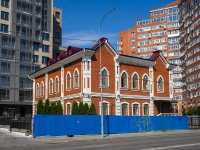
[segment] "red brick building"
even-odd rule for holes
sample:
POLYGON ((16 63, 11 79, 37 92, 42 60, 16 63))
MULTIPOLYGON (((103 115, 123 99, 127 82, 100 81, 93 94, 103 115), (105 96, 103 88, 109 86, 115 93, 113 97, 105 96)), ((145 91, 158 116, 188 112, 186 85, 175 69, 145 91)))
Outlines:
POLYGON ((58 54, 56 58, 47 60, 47 66, 30 75, 30 76, 34 81, 34 87, 33 85, 34 93, 33 110, 36 114, 36 106, 39 99, 46 100, 48 97, 51 102, 60 100, 63 106, 64 114, 70 114, 73 101, 81 102, 80 101, 86 102, 89 104, 94 103, 97 110, 97 114, 101 114, 100 70, 100 49, 102 53, 102 60, 101 58, 102 66, 102 89, 103 111, 104 115, 151 115, 149 116, 157 115, 161 113, 169 113, 173 112, 172 107, 173 98, 172 77, 172 70, 175 66, 168 63, 160 51, 154 51, 152 56, 148 59, 144 59, 136 57, 119 54, 113 49, 106 38, 100 38, 101 45, 98 43, 90 49, 73 47, 69 46, 67 52, 64 54, 58 54))

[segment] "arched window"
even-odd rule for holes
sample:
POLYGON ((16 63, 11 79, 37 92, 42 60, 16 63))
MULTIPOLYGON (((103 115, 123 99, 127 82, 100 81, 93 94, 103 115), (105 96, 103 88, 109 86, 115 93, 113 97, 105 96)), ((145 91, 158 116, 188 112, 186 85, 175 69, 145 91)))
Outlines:
POLYGON ((122 103, 121 108, 122 112, 122 116, 128 116, 128 104, 126 103, 122 103))
POLYGON ((143 115, 145 116, 149 116, 149 104, 143 104, 143 115))
POLYGON ((121 87, 123 88, 127 88, 127 75, 124 71, 121 76, 121 87))
POLYGON ((149 90, 149 83, 148 76, 146 74, 143 78, 143 90, 149 90))
POLYGON ((103 103, 103 115, 109 115, 109 110, 108 103, 104 102, 103 103))
POLYGON ((69 72, 66 77, 66 89, 69 90, 70 90, 71 86, 71 77, 69 72))
POLYGON ((158 89, 159 92, 163 92, 164 88, 162 87, 164 86, 163 82, 163 78, 161 77, 159 77, 157 85, 158 89))
POLYGON ((140 113, 139 112, 140 108, 139 110, 140 107, 138 103, 134 103, 132 107, 133 112, 133 116, 139 116, 140 113))
POLYGON ((36 86, 36 97, 39 97, 40 92, 39 88, 40 90, 39 85, 38 83, 36 86))
POLYGON ((42 82, 40 86, 40 95, 43 96, 44 96, 44 83, 42 82))
POLYGON ((102 86, 108 86, 108 73, 105 68, 102 72, 102 86))
POLYGON ((59 91, 59 80, 57 76, 55 79, 55 93, 58 93, 59 91))
POLYGON ((75 70, 74 75, 74 88, 78 88, 79 84, 78 85, 79 79, 79 75, 77 70, 75 70))
POLYGON ((71 103, 67 103, 66 106, 66 115, 71 115, 71 103))
POLYGON ((132 84, 133 89, 139 89, 138 82, 139 84, 138 79, 138 75, 136 73, 133 75, 132 84))
POLYGON ((53 82, 52 77, 49 82, 49 94, 53 94, 53 82))

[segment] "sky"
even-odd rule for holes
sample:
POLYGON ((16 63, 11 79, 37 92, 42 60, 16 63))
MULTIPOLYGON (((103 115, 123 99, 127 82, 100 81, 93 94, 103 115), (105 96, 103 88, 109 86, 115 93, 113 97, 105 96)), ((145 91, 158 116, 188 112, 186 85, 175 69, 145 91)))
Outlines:
POLYGON ((107 37, 109 42, 116 51, 117 48, 117 39, 121 31, 124 31, 134 27, 137 19, 141 20, 143 19, 147 19, 150 17, 149 13, 150 9, 162 7, 169 3, 176 1, 174 0, 54 0, 54 6, 62 9, 63 16, 62 19, 63 20, 62 27, 62 35, 63 41, 62 46, 73 46, 83 48, 91 48, 96 42, 100 37, 107 37), (104 15, 112 9, 112 7, 116 9, 104 17, 100 28, 100 23, 104 15), (99 28, 101 33, 99 35, 99 28))

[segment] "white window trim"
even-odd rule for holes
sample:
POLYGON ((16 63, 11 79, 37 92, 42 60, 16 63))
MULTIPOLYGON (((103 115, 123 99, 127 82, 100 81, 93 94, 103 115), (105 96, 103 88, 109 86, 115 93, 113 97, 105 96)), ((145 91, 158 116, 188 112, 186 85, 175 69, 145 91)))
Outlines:
POLYGON ((129 87, 128 83, 129 77, 128 73, 124 70, 123 70, 120 75, 120 87, 121 89, 124 88, 128 89, 129 87), (122 74, 125 72, 127 76, 127 87, 122 87, 121 84, 122 74))
POLYGON ((164 93, 164 79, 160 74, 157 79, 157 92, 160 93, 164 93), (163 83, 163 91, 159 91, 158 85, 158 81, 161 76, 163 83))
POLYGON ((71 90, 71 73, 68 71, 66 75, 66 88, 67 91, 71 90), (67 81, 67 77, 68 73, 70 77, 70 81, 69 90, 67 87, 68 87, 67 83, 68 85, 67 81))
POLYGON ((70 107, 70 114, 68 114, 71 115, 72 107, 72 103, 68 102, 66 104, 66 115, 68 115, 67 113, 67 106, 69 103, 70 107))
POLYGON ((133 114, 133 106, 134 104, 138 104, 139 110, 138 109, 139 113, 138 111, 138 116, 140 116, 140 103, 136 102, 132 103, 132 116, 136 116, 133 114))
POLYGON ((129 103, 125 101, 123 103, 122 101, 120 107, 121 105, 121 117, 122 115, 122 104, 126 104, 127 104, 128 108, 128 112, 127 116, 129 116, 129 103))
POLYGON ((40 96, 40 86, 38 82, 36 85, 36 97, 39 98, 40 96))
POLYGON ((110 87, 109 80, 110 75, 108 70, 106 70, 108 69, 104 67, 104 68, 103 67, 101 72, 103 72, 104 69, 107 71, 108 81, 108 85, 106 86, 110 87))
POLYGON ((42 81, 40 85, 40 95, 41 97, 44 97, 44 88, 46 88, 44 87, 44 82, 42 81), (43 85, 43 86, 42 85, 43 85), (43 87, 43 88, 42 88, 43 87))
MULTIPOLYGON (((108 105, 108 115, 110 115, 110 102, 103 100, 102 103, 107 103, 108 105)), ((100 111, 99 110, 100 114, 98 115, 101 115, 101 100, 99 103, 99 109, 100 111)))
POLYGON ((149 76, 145 73, 142 77, 142 90, 145 91, 150 91, 150 82, 149 84, 150 81, 149 76), (143 81, 145 74, 147 76, 148 80, 148 86, 147 84, 148 88, 149 89, 144 89, 143 83, 144 79, 143 81))
POLYGON ((54 89, 53 86, 54 88, 53 84, 53 80, 54 79, 50 78, 49 83, 49 94, 52 95, 54 90, 53 89, 54 89), (51 90, 50 85, 50 81, 52 81, 52 91, 51 90))
POLYGON ((74 80, 73 85, 74 89, 78 89, 79 87, 79 74, 80 76, 78 69, 76 68, 73 73, 73 82, 74 80), (76 88, 75 86, 75 74, 76 70, 78 74, 78 83, 76 88))
POLYGON ((144 105, 147 104, 148 104, 149 108, 149 113, 148 113, 150 116, 150 104, 146 102, 142 104, 142 115, 145 116, 147 115, 144 115, 144 105))
MULTIPOLYGON (((56 77, 58 80, 58 87, 57 91, 54 91, 56 95, 58 92, 59 94, 59 77, 57 76, 56 75, 55 80, 56 81, 56 77)), ((56 90, 56 82, 53 82, 55 83, 55 90, 56 90)))
POLYGON ((132 75, 132 83, 131 81, 132 86, 131 84, 133 90, 139 90, 140 89, 139 82, 140 79, 138 73, 136 72, 135 71, 132 75), (138 77, 138 89, 133 88, 133 76, 136 74, 138 77))

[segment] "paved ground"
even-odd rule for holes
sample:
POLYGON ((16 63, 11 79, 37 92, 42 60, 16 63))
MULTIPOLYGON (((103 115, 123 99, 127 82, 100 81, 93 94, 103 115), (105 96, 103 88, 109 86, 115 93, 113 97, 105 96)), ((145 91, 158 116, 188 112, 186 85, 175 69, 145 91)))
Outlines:
POLYGON ((80 149, 87 150, 93 149, 98 150, 102 149, 107 150, 122 150, 126 149, 145 150, 165 150, 163 149, 170 150, 199 150, 200 144, 200 130, 190 130, 178 131, 156 132, 142 133, 120 134, 114 134, 106 136, 103 138, 99 135, 90 135, 80 136, 68 137, 64 136, 58 137, 46 137, 32 138, 32 136, 27 136, 23 133, 14 132, 10 133, 8 129, 0 128, 0 150, 8 149, 11 150, 28 150, 26 149, 33 150, 40 150, 40 149, 44 150, 48 149, 49 150, 58 150, 56 149, 63 150, 69 150, 73 149, 76 150, 80 149))

